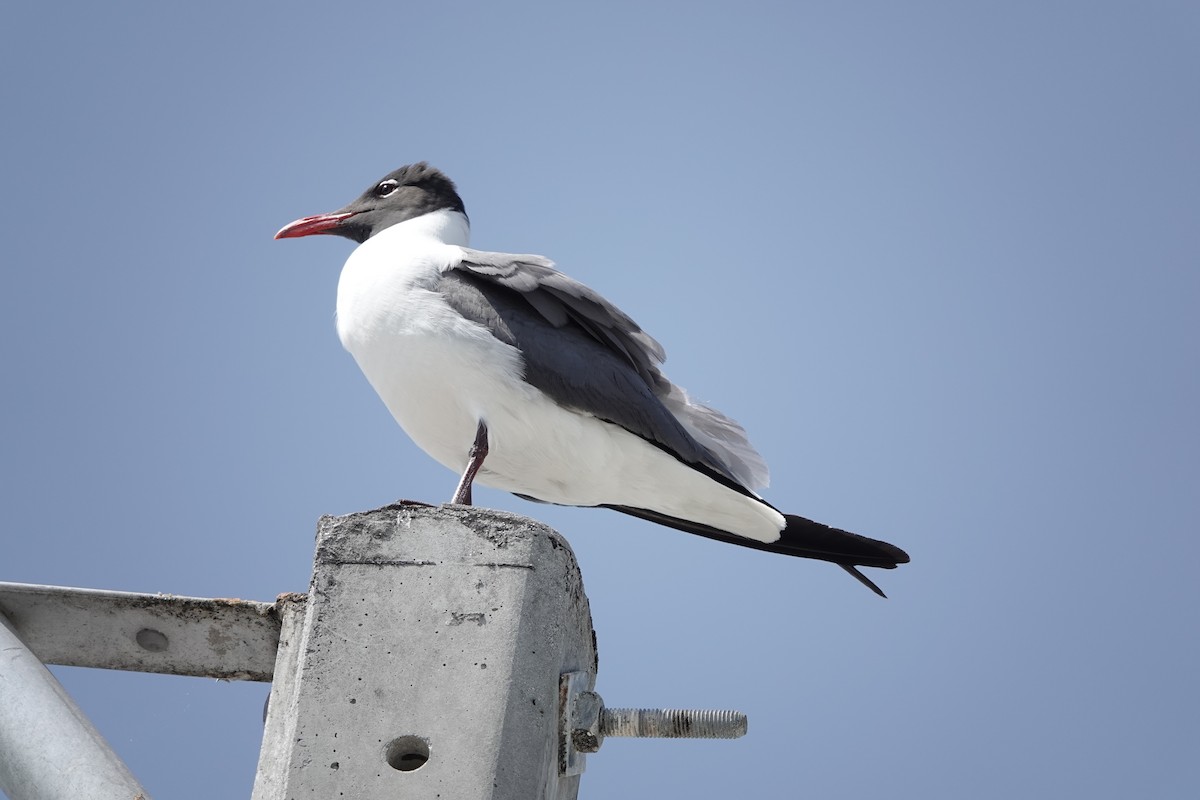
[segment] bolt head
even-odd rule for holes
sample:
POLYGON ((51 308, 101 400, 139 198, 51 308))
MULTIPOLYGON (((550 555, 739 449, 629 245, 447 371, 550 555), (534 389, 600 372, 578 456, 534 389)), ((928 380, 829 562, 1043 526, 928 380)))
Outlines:
POLYGON ((572 732, 572 742, 576 750, 583 753, 595 753, 600 749, 601 741, 599 737, 594 733, 585 729, 577 729, 572 732))

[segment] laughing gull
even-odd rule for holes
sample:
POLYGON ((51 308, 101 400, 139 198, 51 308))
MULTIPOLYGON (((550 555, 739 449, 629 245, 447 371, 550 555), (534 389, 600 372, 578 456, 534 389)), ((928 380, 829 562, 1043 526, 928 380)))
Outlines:
POLYGON ((335 233, 358 243, 341 272, 336 303, 338 336, 401 427, 427 454, 462 476, 451 503, 470 504, 472 480, 537 501, 572 506, 605 507, 698 535, 752 548, 836 563, 881 596, 883 592, 855 567, 893 568, 910 558, 898 547, 776 510, 756 493, 768 483, 768 469, 739 424, 715 410, 697 403, 660 372, 665 350, 624 313, 593 290, 556 270, 546 257, 480 251, 468 247, 469 221, 454 183, 440 171, 423 162, 396 169, 339 211, 300 219, 279 230, 276 239, 335 233))

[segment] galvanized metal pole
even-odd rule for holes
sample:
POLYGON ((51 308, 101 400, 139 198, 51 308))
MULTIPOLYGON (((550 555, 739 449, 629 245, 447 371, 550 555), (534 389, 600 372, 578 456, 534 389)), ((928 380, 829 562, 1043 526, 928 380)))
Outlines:
POLYGON ((91 800, 147 800, 147 793, 42 662, 26 647, 7 618, 0 613, 0 789, 13 800, 61 800, 65 798, 87 798, 91 800))
POLYGON ((427 507, 401 505, 320 521, 312 587, 302 617, 283 606, 283 624, 254 800, 346 796, 359 800, 445 797, 457 800, 575 800, 579 770, 566 768, 561 723, 560 675, 578 672, 578 691, 591 690, 597 669, 594 636, 581 577, 570 547, 559 534, 525 517, 461 506, 427 507))

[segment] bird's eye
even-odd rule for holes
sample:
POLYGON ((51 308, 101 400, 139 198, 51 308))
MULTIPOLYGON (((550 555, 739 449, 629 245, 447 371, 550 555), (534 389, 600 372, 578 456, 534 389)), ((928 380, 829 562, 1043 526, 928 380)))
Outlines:
POLYGON ((393 179, 387 179, 379 183, 376 187, 374 193, 377 197, 384 198, 389 196, 395 192, 399 187, 399 182, 393 179))

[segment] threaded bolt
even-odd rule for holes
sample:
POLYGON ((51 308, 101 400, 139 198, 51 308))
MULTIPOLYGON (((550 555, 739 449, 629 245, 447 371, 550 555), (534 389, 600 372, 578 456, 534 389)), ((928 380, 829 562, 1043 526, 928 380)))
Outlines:
POLYGON ((560 728, 559 773, 564 776, 580 775, 584 769, 585 755, 597 752, 606 737, 734 739, 747 734, 748 720, 744 713, 728 710, 702 710, 605 708, 601 696, 588 689, 593 677, 588 672, 574 671, 560 675, 560 728))
POLYGON ((600 708, 600 732, 605 736, 649 738, 683 738, 728 739, 738 738, 746 734, 748 727, 748 717, 742 712, 726 710, 704 710, 600 708))

